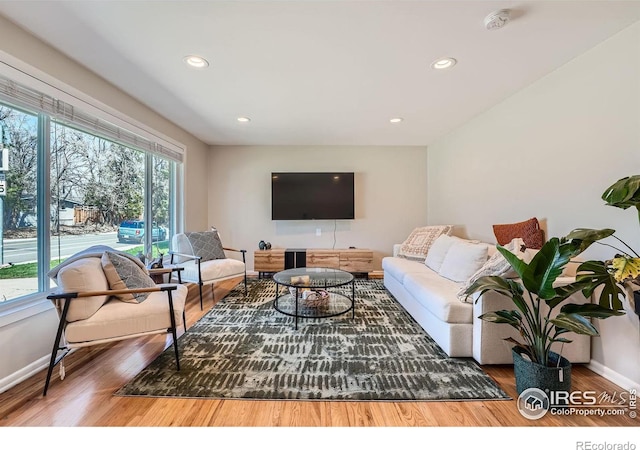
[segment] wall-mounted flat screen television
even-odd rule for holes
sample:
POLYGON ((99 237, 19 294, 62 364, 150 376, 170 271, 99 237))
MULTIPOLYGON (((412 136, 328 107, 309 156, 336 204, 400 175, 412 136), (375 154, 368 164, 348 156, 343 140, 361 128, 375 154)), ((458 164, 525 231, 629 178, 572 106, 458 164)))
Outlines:
POLYGON ((272 220, 300 220, 355 219, 355 203, 354 172, 274 172, 271 177, 272 183, 272 220))

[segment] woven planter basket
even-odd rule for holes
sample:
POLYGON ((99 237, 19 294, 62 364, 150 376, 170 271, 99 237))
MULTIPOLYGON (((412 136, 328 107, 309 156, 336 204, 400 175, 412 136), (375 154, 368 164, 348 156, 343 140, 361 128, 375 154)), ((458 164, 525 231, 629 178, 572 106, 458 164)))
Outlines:
POLYGON ((536 363, 522 357, 524 350, 514 347, 512 351, 514 363, 514 371, 516 382, 516 388, 519 395, 528 388, 537 388, 546 392, 553 391, 563 391, 570 392, 571 386, 571 363, 565 358, 553 352, 550 353, 550 362, 553 366, 553 368, 536 363), (560 358, 560 363, 558 368, 558 358, 560 358))

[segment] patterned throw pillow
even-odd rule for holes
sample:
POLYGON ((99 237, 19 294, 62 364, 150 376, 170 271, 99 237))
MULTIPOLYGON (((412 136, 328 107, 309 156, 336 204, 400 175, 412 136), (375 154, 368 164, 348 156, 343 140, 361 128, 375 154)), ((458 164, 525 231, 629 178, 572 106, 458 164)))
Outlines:
POLYGON ((430 247, 441 234, 449 234, 453 227, 449 225, 439 225, 437 226, 428 226, 415 228, 408 237, 401 245, 398 256, 406 259, 424 262, 430 247))
MULTIPOLYGON (((472 303, 471 297, 465 297, 464 292, 482 276, 494 276, 507 277, 515 274, 512 269, 510 264, 499 251, 496 251, 486 262, 483 266, 474 273, 461 287, 457 295, 461 302, 472 303)), ((522 238, 514 238, 511 242, 504 246, 508 250, 526 262, 525 246, 522 238)))
POLYGON ((545 241, 544 231, 540 227, 538 220, 535 217, 528 220, 521 222, 509 224, 499 224, 493 225, 494 234, 499 245, 507 245, 513 238, 522 238, 527 248, 536 249, 541 249, 545 241))
POLYGON ((185 233, 191 245, 194 255, 201 257, 201 261, 206 261, 218 259, 225 259, 226 257, 218 232, 214 230, 215 231, 195 232, 189 232, 185 233))
MULTIPOLYGON (((101 261, 103 269, 109 285, 110 289, 132 289, 154 287, 155 284, 149 275, 148 271, 131 259, 127 257, 113 252, 105 251, 102 256, 101 261)), ((137 294, 122 294, 117 296, 120 300, 131 303, 141 303, 148 297, 149 293, 141 293, 137 294)))

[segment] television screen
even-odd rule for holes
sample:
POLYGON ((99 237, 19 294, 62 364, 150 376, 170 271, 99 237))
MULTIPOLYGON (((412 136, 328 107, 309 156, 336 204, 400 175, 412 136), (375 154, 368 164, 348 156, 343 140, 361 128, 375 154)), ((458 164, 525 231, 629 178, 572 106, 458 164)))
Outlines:
POLYGON ((334 219, 355 219, 354 194, 354 173, 339 172, 325 173, 304 173, 278 172, 272 174, 272 220, 311 220, 334 219))

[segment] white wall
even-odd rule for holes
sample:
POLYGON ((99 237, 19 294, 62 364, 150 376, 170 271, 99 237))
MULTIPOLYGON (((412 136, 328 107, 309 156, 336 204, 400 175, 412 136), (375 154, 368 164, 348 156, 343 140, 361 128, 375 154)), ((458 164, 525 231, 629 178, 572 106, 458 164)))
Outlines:
MULTIPOLYGON (((608 186, 624 176, 640 174, 640 23, 630 27, 450 133, 428 149, 428 217, 430 223, 451 223, 465 225, 467 236, 495 242, 491 224, 517 222, 535 216, 544 221, 549 236, 561 236, 578 227, 616 229, 619 236, 640 251, 640 224, 635 210, 621 210, 603 205, 601 195, 608 186)), ((620 384, 640 383, 640 334, 637 315, 630 313, 626 316, 606 319, 598 324, 602 337, 593 339, 592 367, 620 384)), ((605 259, 613 255, 607 247, 597 246, 584 255, 590 258, 605 259)))
POLYGON ((225 245, 247 249, 248 269, 253 271, 253 250, 257 250, 260 239, 270 242, 274 248, 333 248, 335 230, 335 248, 359 247, 372 249, 374 253, 374 270, 381 270, 381 257, 391 254, 393 243, 402 242, 414 227, 426 225, 426 148, 422 147, 247 147, 212 147, 209 164, 209 223, 220 229, 225 245), (355 171, 356 220, 289 221, 271 221, 271 172, 284 172, 289 171, 355 171), (321 228, 321 236, 316 236, 316 228, 321 228))
MULTIPOLYGON (((187 227, 201 228, 207 225, 206 214, 202 214, 203 205, 207 205, 207 190, 201 188, 202 180, 207 179, 206 163, 209 147, 194 137, 107 82, 31 35, 0 16, 0 41, 2 45, 2 52, 39 71, 43 72, 61 82, 79 90, 83 93, 186 146, 185 171, 185 222, 187 227)), ((48 300, 42 300, 21 311, 0 315, 0 392, 42 368, 42 364, 47 364, 57 323, 57 317, 48 300)))

